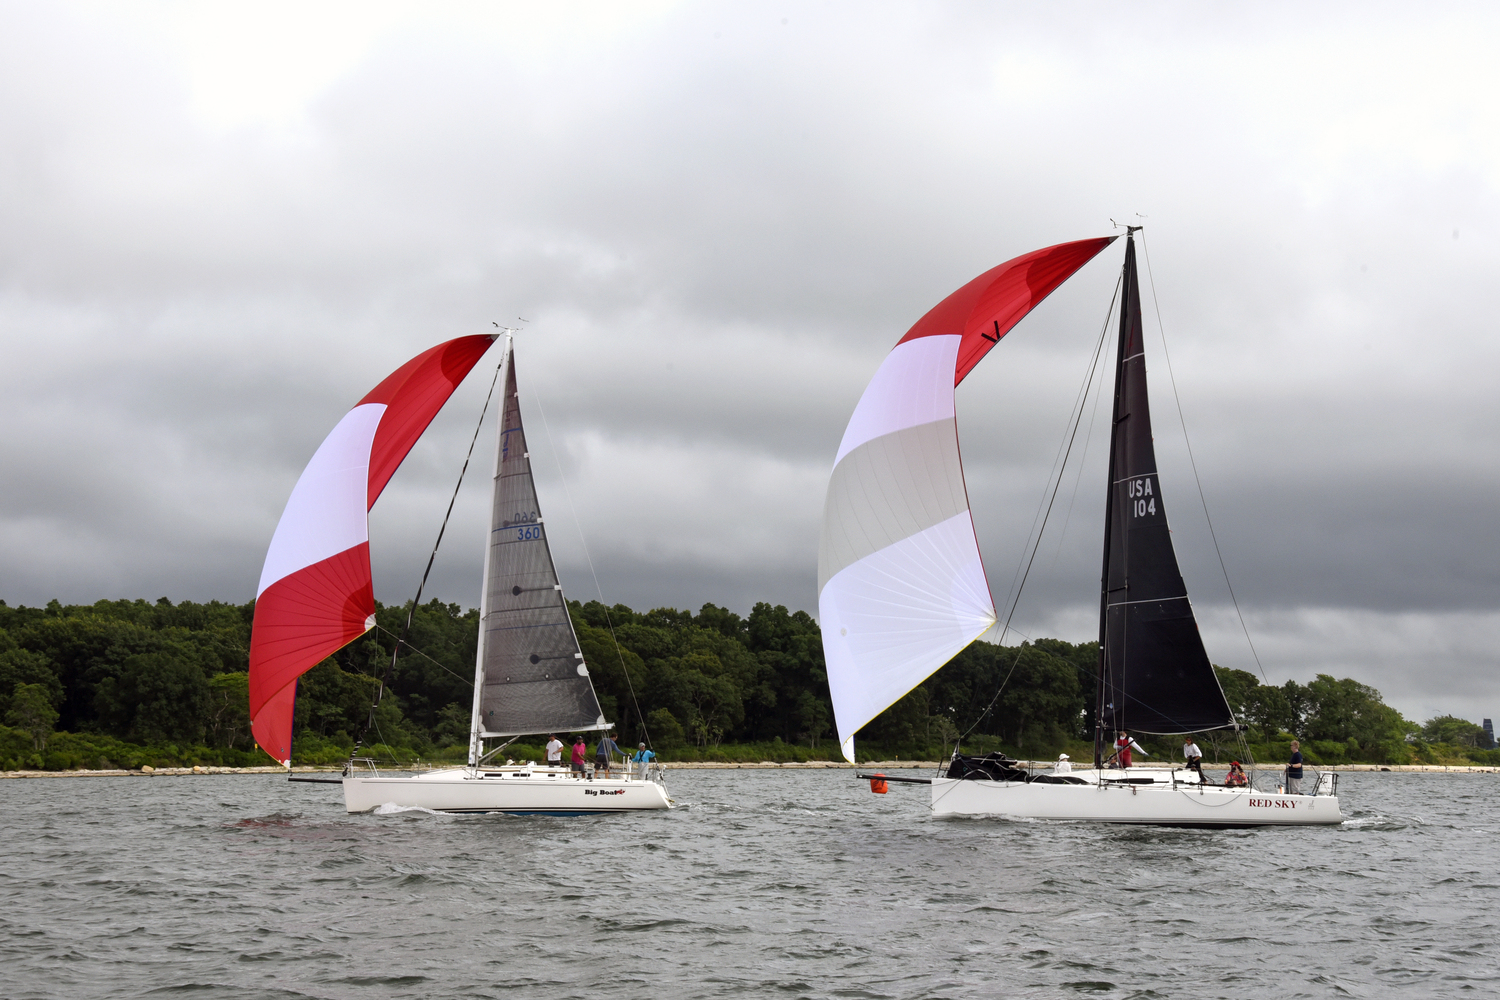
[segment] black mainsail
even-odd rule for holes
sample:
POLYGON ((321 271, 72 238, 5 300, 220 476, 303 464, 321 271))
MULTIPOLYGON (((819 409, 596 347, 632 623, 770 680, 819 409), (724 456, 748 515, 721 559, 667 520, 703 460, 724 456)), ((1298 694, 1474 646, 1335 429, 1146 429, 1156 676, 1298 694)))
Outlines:
POLYGON ((1149 409, 1133 228, 1127 239, 1120 328, 1118 341, 1102 579, 1096 753, 1096 767, 1110 731, 1125 730, 1157 734, 1174 734, 1228 727, 1235 723, 1202 642, 1172 544, 1157 473, 1149 409))
POLYGON ((570 617, 550 551, 536 493, 517 390, 513 347, 509 352, 499 431, 481 618, 471 762, 477 762, 479 739, 607 728, 570 617))

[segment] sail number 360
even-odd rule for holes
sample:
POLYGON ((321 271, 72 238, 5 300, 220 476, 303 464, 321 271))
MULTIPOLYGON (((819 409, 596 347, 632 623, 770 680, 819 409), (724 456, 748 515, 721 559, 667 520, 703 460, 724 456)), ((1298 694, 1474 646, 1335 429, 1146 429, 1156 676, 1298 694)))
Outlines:
POLYGON ((538 525, 528 525, 516 528, 517 532, 517 540, 534 540, 542 537, 542 528, 538 525))
POLYGON ((1157 514, 1157 509, 1153 493, 1152 482, 1150 478, 1141 478, 1127 481, 1127 495, 1131 502, 1132 517, 1140 517, 1157 514))

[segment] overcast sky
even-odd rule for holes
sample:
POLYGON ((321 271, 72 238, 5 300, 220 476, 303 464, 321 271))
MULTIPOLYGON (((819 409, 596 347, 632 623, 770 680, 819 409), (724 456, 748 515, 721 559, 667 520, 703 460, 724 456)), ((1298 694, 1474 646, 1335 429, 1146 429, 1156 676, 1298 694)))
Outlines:
MULTIPOLYGON (((1145 222, 1149 262, 1147 344, 1164 500, 1213 660, 1256 671, 1207 530, 1176 404, 1178 399, 1230 579, 1270 682, 1327 672, 1372 683, 1407 715, 1500 716, 1500 532, 1500 338, 1496 338, 1497 188, 1500 184, 1500 15, 1486 5, 907 4, 0 4, 0 597, 12 604, 122 597, 250 600, 281 507, 307 458, 350 405, 407 358, 444 339, 518 325, 518 370, 543 507, 568 595, 636 606, 777 603, 814 612, 818 523, 834 450, 864 385, 899 336, 933 304, 986 268, 1044 245, 1113 232, 1111 220, 1145 222)), ((1110 298, 1124 248, 1116 243, 1038 309, 959 388, 960 427, 972 503, 996 601, 1004 604, 1110 298)), ((497 351, 456 394, 371 514, 377 598, 398 603, 413 593, 484 398, 497 351)), ((1095 636, 1103 492, 1102 417, 1064 484, 1014 623, 1025 635, 1095 636)), ((465 486, 428 594, 477 605, 484 475, 465 486)))

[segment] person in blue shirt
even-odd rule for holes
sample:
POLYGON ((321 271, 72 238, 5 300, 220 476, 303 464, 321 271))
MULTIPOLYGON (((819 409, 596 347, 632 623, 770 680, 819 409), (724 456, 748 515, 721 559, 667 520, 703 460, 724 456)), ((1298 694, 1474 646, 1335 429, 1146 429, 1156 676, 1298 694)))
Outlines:
POLYGON ((636 764, 638 772, 638 779, 645 780, 648 764, 657 756, 647 748, 645 743, 641 742, 637 750, 631 757, 632 762, 636 764))
POLYGON ((1291 744, 1291 756, 1286 771, 1286 793, 1291 794, 1301 794, 1301 782, 1303 775, 1303 756, 1300 752, 1300 741, 1293 740, 1291 744))
POLYGON ((613 755, 618 754, 624 759, 627 755, 610 734, 606 732, 601 739, 596 749, 596 757, 595 774, 609 778, 613 755))

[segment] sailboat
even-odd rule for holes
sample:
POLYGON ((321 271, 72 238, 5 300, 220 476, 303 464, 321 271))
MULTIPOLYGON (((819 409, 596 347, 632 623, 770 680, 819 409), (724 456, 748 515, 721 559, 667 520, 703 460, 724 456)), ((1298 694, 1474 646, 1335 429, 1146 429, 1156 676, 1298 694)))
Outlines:
MULTIPOLYGON (((1111 236, 1051 246, 1000 264, 957 290, 919 320, 888 355, 860 399, 839 447, 826 497, 819 552, 819 608, 829 683, 842 752, 853 763, 855 733, 998 623, 980 554, 961 467, 954 389, 984 356, 1049 294, 1119 237, 1111 236)), ((1038 776, 998 753, 979 758, 955 754, 942 778, 901 780, 930 783, 932 815, 991 815, 1017 818, 1199 826, 1308 825, 1342 823, 1335 774, 1322 774, 1308 796, 1255 787, 1219 788, 1188 768, 1117 768, 1108 766, 1105 749, 1112 733, 1186 734, 1238 727, 1205 650, 1171 542, 1152 440, 1133 226, 1128 228, 1122 273, 1101 579, 1094 767, 1038 776)))
MULTIPOLYGON (((387 805, 456 813, 581 814, 671 808, 660 766, 604 773, 580 772, 536 762, 488 762, 519 736, 610 730, 600 707, 556 571, 537 497, 519 404, 512 337, 507 331, 501 364, 505 372, 492 479, 491 515, 487 530, 468 758, 465 765, 421 772, 381 771, 371 759, 351 763, 336 781, 342 785, 348 812, 365 812, 387 805)), ((398 369, 350 411, 318 449, 294 489, 270 544, 257 599, 250 654, 250 707, 254 739, 276 761, 290 769, 297 677, 375 626, 367 512, 438 410, 500 335, 458 338, 423 353, 398 369)))

